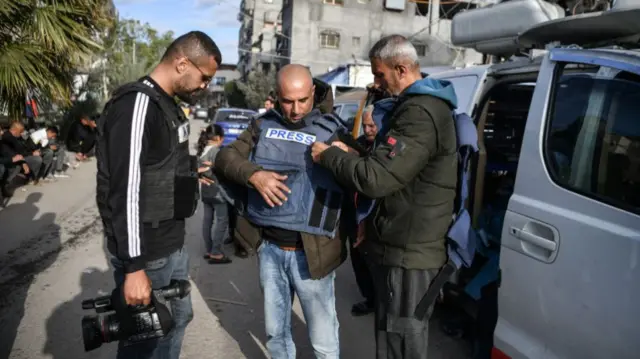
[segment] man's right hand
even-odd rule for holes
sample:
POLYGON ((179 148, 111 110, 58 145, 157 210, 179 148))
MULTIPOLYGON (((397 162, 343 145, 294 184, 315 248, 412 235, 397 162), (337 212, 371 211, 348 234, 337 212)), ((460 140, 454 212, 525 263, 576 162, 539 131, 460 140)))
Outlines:
POLYGON ((151 281, 144 270, 143 270, 125 274, 124 289, 124 294, 125 300, 128 305, 141 305, 139 304, 147 305, 150 303, 152 286, 151 288, 151 281))
POLYGON ((30 174, 30 169, 27 163, 23 163, 22 166, 24 173, 25 174, 27 175, 30 174))
POLYGON ((12 158, 12 162, 14 163, 25 160, 23 156, 18 154, 18 155, 13 156, 12 158))
POLYGON ((291 190, 282 182, 287 179, 287 176, 269 171, 256 171, 249 179, 249 183, 255 187, 255 188, 261 195, 265 201, 270 207, 274 207, 276 205, 280 206, 288 199, 284 192, 290 195, 291 190))

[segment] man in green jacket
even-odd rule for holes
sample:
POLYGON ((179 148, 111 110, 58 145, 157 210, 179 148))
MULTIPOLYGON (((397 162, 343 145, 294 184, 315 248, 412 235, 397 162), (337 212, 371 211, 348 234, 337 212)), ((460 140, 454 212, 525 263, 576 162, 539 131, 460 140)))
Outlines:
POLYGON ((376 332, 377 358, 427 358, 428 332, 428 314, 423 321, 414 318, 414 310, 426 292, 429 284, 446 261, 445 236, 452 219, 457 179, 456 135, 452 112, 458 104, 452 83, 422 77, 415 48, 407 39, 399 35, 392 35, 378 40, 369 53, 376 85, 397 97, 397 103, 384 120, 376 141, 376 148, 369 156, 360 157, 344 151, 340 147, 317 142, 312 147, 313 160, 330 170, 341 184, 377 200, 373 212, 366 220, 366 240, 362 245, 376 289, 376 332))

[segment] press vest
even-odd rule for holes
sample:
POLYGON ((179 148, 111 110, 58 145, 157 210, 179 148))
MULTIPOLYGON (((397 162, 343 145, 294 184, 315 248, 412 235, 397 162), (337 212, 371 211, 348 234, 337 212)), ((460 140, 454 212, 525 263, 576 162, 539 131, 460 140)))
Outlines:
POLYGON ((343 199, 343 190, 336 182, 331 172, 320 166, 313 163, 310 152, 311 145, 315 142, 326 142, 339 130, 345 129, 339 119, 329 114, 323 115, 316 109, 304 118, 306 126, 297 130, 288 129, 284 124, 284 120, 276 111, 270 110, 259 117, 259 138, 249 159, 266 170, 276 172, 287 176, 285 183, 291 191, 286 202, 281 206, 269 207, 257 190, 250 188, 248 192, 246 214, 250 221, 261 226, 272 226, 284 229, 331 237, 335 237, 343 199))
POLYGON ((165 124, 171 133, 170 153, 160 162, 150 165, 145 165, 142 169, 142 176, 140 180, 140 200, 139 205, 142 221, 155 227, 163 221, 188 218, 196 211, 199 195, 197 169, 197 159, 189 154, 189 123, 183 112, 178 107, 168 105, 159 92, 147 85, 139 82, 124 85, 117 90, 111 100, 106 104, 102 116, 97 120, 98 137, 96 149, 97 167, 97 202, 107 236, 112 233, 111 226, 112 213, 109 205, 110 189, 110 179, 108 159, 108 152, 111 145, 118 147, 118 143, 108 143, 108 127, 107 120, 110 107, 123 96, 127 94, 141 92, 149 96, 149 100, 155 102, 160 108, 164 114, 165 124))

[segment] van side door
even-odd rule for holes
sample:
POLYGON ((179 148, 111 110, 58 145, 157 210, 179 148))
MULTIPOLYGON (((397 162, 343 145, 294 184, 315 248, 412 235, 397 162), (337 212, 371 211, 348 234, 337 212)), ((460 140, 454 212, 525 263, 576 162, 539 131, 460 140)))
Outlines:
POLYGON ((495 348, 512 358, 637 358, 640 352, 640 208, 640 54, 629 51, 566 49, 550 50, 542 64, 526 125, 515 185, 504 220, 500 258, 501 278, 498 325, 495 331, 495 348))

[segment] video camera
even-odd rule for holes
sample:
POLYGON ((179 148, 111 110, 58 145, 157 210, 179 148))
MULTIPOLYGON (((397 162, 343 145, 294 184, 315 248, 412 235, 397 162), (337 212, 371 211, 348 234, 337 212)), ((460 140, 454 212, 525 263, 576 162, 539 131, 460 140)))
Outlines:
POLYGON ((182 299, 190 293, 191 288, 188 280, 172 280, 168 286, 152 291, 150 305, 126 306, 121 288, 116 288, 111 295, 82 301, 82 308, 86 310, 94 309, 98 313, 113 312, 106 315, 83 316, 82 321, 82 327, 84 347, 87 352, 96 349, 104 343, 125 340, 125 346, 148 340, 165 336, 173 327, 172 313, 167 302, 178 298, 182 299))

